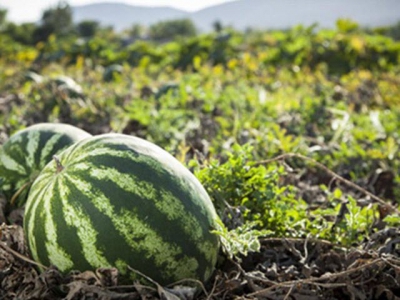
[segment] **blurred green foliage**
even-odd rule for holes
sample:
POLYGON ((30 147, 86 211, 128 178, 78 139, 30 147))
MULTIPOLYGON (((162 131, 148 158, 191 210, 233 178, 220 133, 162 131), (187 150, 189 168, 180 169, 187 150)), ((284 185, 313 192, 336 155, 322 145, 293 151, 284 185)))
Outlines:
POLYGON ((195 36, 197 32, 196 28, 193 22, 189 19, 175 19, 177 20, 161 21, 149 27, 149 35, 152 39, 156 40, 161 41, 167 40, 179 37, 186 37, 195 36))

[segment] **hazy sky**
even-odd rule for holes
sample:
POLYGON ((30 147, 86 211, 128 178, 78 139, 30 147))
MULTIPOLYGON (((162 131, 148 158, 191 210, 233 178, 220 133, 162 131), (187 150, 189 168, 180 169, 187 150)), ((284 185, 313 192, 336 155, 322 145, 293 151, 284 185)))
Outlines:
MULTIPOLYGON (((8 19, 14 22, 27 22, 36 21, 40 19, 43 10, 51 6, 55 6, 60 1, 56 0, 0 0, 0 7, 8 9, 8 19)), ((152 6, 168 6, 190 11, 198 10, 209 6, 219 4, 230 0, 203 0, 199 1, 187 0, 118 0, 115 1, 111 0, 69 0, 68 2, 71 6, 99 2, 116 2, 135 5, 152 6)))

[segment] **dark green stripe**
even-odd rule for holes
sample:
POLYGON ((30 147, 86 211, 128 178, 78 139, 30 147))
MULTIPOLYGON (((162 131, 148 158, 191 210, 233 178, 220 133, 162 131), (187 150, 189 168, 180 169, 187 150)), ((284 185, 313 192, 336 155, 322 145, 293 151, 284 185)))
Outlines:
POLYGON ((26 134, 22 134, 18 140, 18 141, 13 142, 13 140, 12 139, 3 146, 3 151, 6 153, 17 162, 19 162, 26 172, 27 174, 29 171, 29 167, 25 165, 26 164, 21 162, 25 162, 26 154, 27 152, 25 147, 28 140, 28 138, 26 134))
POLYGON ((36 152, 35 150, 34 160, 34 164, 32 165, 32 169, 35 170, 39 170, 43 164, 43 167, 46 163, 50 161, 50 159, 46 158, 45 162, 41 162, 41 153, 40 149, 43 149, 45 146, 48 140, 52 135, 52 134, 53 133, 40 131, 39 134, 38 148, 36 152))
MULTIPOLYGON (((54 222, 57 226, 56 233, 57 231, 57 242, 60 247, 64 249, 66 253, 71 256, 71 260, 78 265, 83 266, 80 271, 88 270, 92 269, 89 263, 85 259, 83 255, 82 246, 80 242, 80 239, 77 234, 77 228, 70 226, 66 223, 65 218, 63 211, 63 207, 62 202, 60 198, 51 198, 52 212, 52 217, 54 222)), ((66 185, 75 193, 74 186, 67 181, 65 177, 64 178, 63 185, 66 185)), ((74 193, 74 205, 79 206, 83 206, 79 198, 77 200, 74 193)), ((58 181, 54 188, 56 191, 58 189, 59 181, 58 181)))
POLYGON ((47 163, 51 161, 54 155, 75 142, 70 136, 64 134, 51 132, 52 131, 40 131, 39 149, 43 149, 47 147, 48 141, 56 135, 54 134, 58 135, 58 139, 56 143, 54 143, 51 151, 49 151, 47 156, 43 157, 43 160, 41 160, 42 151, 37 151, 35 154, 35 168, 40 169, 46 165, 47 163))
MULTIPOLYGON (((38 201, 36 212, 39 216, 33 215, 28 210, 25 215, 33 219, 34 223, 34 236, 29 236, 29 239, 34 239, 36 242, 36 248, 39 262, 45 266, 50 266, 50 262, 47 254, 47 250, 45 246, 45 241, 47 240, 46 236, 45 227, 44 216, 45 218, 44 209, 44 203, 45 191, 49 188, 53 188, 48 185, 43 187, 43 196, 34 200, 38 201)), ((24 220, 24 222, 29 223, 29 219, 24 220)))

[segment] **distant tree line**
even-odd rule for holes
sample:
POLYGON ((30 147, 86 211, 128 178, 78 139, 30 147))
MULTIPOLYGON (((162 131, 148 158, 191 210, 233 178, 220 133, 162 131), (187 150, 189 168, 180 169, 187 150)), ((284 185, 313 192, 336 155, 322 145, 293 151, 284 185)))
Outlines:
MULTIPOLYGON (((40 22, 38 24, 30 23, 16 24, 7 20, 7 10, 0 9, 0 33, 7 34, 15 40, 23 44, 34 45, 41 41, 45 41, 52 35, 59 37, 75 35, 86 38, 92 37, 99 31, 103 29, 97 21, 91 20, 82 21, 76 24, 73 23, 72 9, 67 2, 61 1, 54 7, 50 7, 43 12, 40 22)), ((181 37, 196 36, 197 30, 193 22, 189 19, 178 19, 176 20, 164 21, 151 25, 148 29, 138 24, 134 24, 131 28, 124 32, 134 38, 146 36, 150 39, 161 41, 181 37)))
MULTIPOLYGON (((50 36, 54 35, 58 37, 77 36, 85 38, 91 38, 101 31, 109 31, 113 29, 109 27, 102 27, 97 21, 91 20, 87 20, 74 24, 73 19, 72 10, 69 4, 64 1, 60 1, 56 6, 46 9, 43 13, 39 23, 30 23, 16 24, 7 20, 7 10, 0 8, 0 34, 6 34, 19 43, 29 45, 35 45, 39 42, 47 41, 50 36)), ((132 26, 123 33, 132 39, 144 38, 159 41, 165 41, 180 37, 188 37, 195 36, 198 32, 193 22, 189 19, 178 19, 176 20, 162 21, 154 24, 146 28, 139 24, 135 24, 134 20, 132 20, 132 26)), ((389 36, 396 40, 400 40, 400 21, 396 25, 372 29, 380 34, 389 36)), ((224 28, 220 22, 216 21, 213 25, 215 31, 220 33, 224 28)), ((349 29, 353 30, 359 30, 358 25, 356 24, 349 29)))

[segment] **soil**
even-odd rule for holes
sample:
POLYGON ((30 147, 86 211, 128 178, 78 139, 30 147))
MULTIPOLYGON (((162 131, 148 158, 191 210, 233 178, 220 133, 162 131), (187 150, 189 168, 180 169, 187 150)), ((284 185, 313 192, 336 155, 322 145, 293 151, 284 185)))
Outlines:
POLYGON ((400 299, 400 229, 392 228, 382 230, 374 234, 367 240, 353 249, 345 249, 327 241, 310 239, 270 238, 261 240, 261 251, 252 253, 247 256, 232 260, 226 259, 221 253, 221 259, 211 279, 204 284, 183 281, 172 286, 162 287, 149 279, 148 284, 133 281, 131 285, 120 285, 118 281, 118 271, 114 269, 98 269, 94 271, 74 272, 64 275, 52 266, 40 274, 35 263, 29 257, 22 227, 22 210, 18 209, 8 213, 4 212, 4 199, 1 200, 0 219, 4 222, 0 227, 0 299, 157 299, 294 299, 298 300, 337 299, 400 299))

